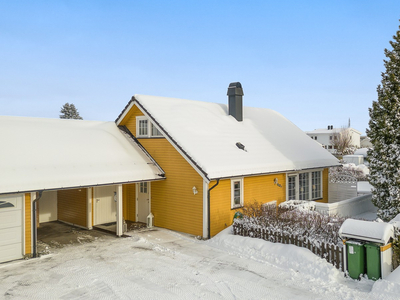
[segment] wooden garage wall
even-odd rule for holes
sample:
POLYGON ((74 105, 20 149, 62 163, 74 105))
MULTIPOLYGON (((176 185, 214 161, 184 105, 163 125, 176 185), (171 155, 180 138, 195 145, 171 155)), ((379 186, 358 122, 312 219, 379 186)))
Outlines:
POLYGON ((26 192, 25 197, 25 213, 24 211, 25 217, 25 254, 31 254, 32 252, 32 231, 31 212, 31 194, 26 192))
MULTIPOLYGON (((286 174, 273 174, 275 175, 270 175, 247 177, 243 178, 243 190, 244 204, 249 204, 255 201, 259 203, 264 203, 276 200, 278 205, 286 200, 286 174), (281 187, 274 184, 274 179, 277 178, 281 187)), ((238 211, 240 211, 241 208, 231 209, 231 179, 220 180, 220 184, 211 191, 210 202, 211 220, 211 236, 213 236, 232 224, 234 214, 238 211)), ((216 180, 209 183, 209 189, 216 184, 216 180)))
POLYGON ((58 204, 57 206, 58 220, 81 226, 88 227, 86 218, 87 214, 87 189, 83 188, 82 189, 60 190, 57 193, 58 204))
POLYGON ((135 213, 136 209, 136 184, 132 183, 134 184, 124 184, 123 187, 123 216, 125 220, 128 220, 134 222, 136 221, 135 213))

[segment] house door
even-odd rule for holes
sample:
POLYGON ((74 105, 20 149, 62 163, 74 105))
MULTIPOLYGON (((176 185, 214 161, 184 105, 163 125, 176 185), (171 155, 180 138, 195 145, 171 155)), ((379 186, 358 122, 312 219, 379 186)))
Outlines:
POLYGON ((23 195, 18 195, 0 196, 0 263, 2 262, 23 258, 22 241, 23 236, 22 233, 22 213, 23 195))
POLYGON ((116 193, 116 186, 103 186, 101 187, 95 187, 94 190, 94 225, 104 224, 107 223, 116 222, 116 203, 115 199, 116 193))
POLYGON ((137 221, 140 222, 147 223, 147 216, 149 215, 150 211, 150 183, 148 182, 137 183, 138 198, 137 196, 137 221))
POLYGON ((296 200, 298 199, 297 190, 297 179, 298 175, 289 175, 288 178, 288 195, 287 199, 290 200, 296 200))

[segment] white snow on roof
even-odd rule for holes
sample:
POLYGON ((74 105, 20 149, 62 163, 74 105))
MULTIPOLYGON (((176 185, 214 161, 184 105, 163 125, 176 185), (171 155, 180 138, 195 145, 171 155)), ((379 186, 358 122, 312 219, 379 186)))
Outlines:
POLYGON ((275 111, 268 109, 244 107, 244 115, 243 122, 239 122, 233 117, 228 115, 228 105, 205 102, 152 96, 135 95, 135 98, 144 109, 159 123, 162 128, 187 154, 201 169, 207 173, 209 179, 266 173, 272 173, 330 166, 339 164, 336 158, 312 140, 301 130, 291 122, 275 111), (241 150, 236 145, 237 141, 245 146, 245 151, 241 150))
POLYGON ((381 222, 374 222, 359 220, 351 219, 347 219, 342 225, 339 231, 339 234, 341 238, 357 239, 361 240, 366 241, 376 242, 386 244, 389 242, 389 239, 394 237, 394 230, 393 225, 387 223, 381 222))
POLYGON ((367 148, 361 148, 357 149, 354 153, 354 155, 364 155, 362 156, 367 157, 367 153, 369 149, 367 148))
POLYGON ((6 193, 89 186, 159 179, 162 172, 139 147, 136 143, 119 130, 114 122, 108 122, 35 118, 0 116, 0 193, 6 193))

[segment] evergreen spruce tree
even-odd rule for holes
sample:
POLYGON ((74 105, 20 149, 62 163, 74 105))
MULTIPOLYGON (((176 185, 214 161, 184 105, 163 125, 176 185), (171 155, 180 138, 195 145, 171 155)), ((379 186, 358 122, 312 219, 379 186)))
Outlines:
POLYGON ((74 104, 65 103, 62 107, 60 111, 61 115, 60 116, 61 119, 73 119, 82 120, 82 117, 80 117, 79 113, 74 104))
POLYGON ((400 29, 389 43, 393 49, 389 50, 385 49, 385 57, 384 64, 386 71, 382 73, 381 85, 377 86, 377 101, 373 101, 372 108, 369 109, 370 119, 367 134, 370 139, 373 146, 368 152, 370 173, 369 180, 374 189, 372 193, 372 200, 374 204, 378 209, 378 216, 385 221, 390 220, 400 212, 400 29))

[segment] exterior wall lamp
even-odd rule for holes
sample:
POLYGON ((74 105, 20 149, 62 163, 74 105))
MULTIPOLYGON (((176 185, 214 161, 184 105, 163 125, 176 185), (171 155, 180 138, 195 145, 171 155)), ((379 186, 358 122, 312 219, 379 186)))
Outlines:
POLYGON ((194 195, 195 195, 199 192, 198 191, 196 187, 197 186, 193 186, 192 190, 194 195))

